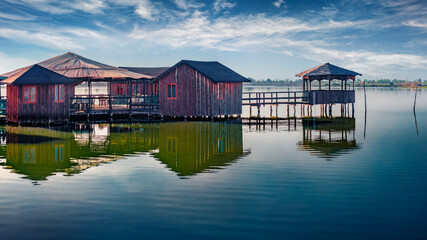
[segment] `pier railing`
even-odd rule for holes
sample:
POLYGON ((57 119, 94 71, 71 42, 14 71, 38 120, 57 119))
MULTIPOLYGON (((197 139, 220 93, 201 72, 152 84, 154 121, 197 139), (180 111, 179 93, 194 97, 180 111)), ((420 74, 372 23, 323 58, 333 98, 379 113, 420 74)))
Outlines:
POLYGON ((120 96, 98 95, 87 96, 87 95, 77 95, 71 99, 70 108, 70 114, 76 115, 93 114, 135 114, 139 113, 144 114, 156 114, 159 110, 159 103, 158 96, 120 96))
POLYGON ((257 106, 273 105, 284 104, 308 104, 308 92, 300 91, 282 91, 280 92, 242 92, 242 105, 257 106))

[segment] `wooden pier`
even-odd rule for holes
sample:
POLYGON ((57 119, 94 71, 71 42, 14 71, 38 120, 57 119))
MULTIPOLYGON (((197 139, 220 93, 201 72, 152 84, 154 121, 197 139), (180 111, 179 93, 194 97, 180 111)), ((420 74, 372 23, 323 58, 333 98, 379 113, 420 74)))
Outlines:
POLYGON ((249 106, 249 116, 242 116, 243 119, 250 120, 261 120, 265 122, 265 120, 283 120, 308 117, 313 117, 313 106, 319 105, 320 109, 320 117, 332 117, 332 109, 335 104, 340 105, 341 117, 346 117, 354 116, 355 90, 321 90, 319 91, 293 91, 271 92, 242 92, 242 106, 249 106), (261 107, 269 107, 270 116, 261 116, 261 107), (282 105, 286 106, 286 116, 279 115, 279 107, 282 105), (252 109, 256 107, 256 115, 253 115, 252 109), (273 109, 275 109, 275 115, 273 115, 273 109), (299 114, 297 110, 300 107, 299 114))
POLYGON ((106 95, 77 95, 71 99, 70 110, 70 121, 81 121, 86 119, 87 121, 96 120, 94 119, 101 120, 113 121, 115 116, 120 116, 128 118, 131 122, 134 116, 144 116, 148 118, 159 115, 159 105, 157 96, 113 96, 105 94, 106 95))

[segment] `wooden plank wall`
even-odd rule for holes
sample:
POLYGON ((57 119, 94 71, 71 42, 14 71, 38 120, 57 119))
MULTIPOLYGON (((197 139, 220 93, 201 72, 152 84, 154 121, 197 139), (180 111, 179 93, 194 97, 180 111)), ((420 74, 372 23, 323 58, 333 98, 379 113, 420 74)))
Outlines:
MULTIPOLYGON (((131 84, 131 94, 132 92, 132 85, 137 84, 139 85, 140 93, 140 95, 144 95, 144 86, 145 88, 145 95, 149 96, 153 95, 151 93, 152 85, 146 80, 147 81, 145 85, 144 82, 140 80, 137 81, 133 81, 129 84, 131 84)), ((111 92, 113 96, 117 96, 118 95, 117 86, 121 84, 122 84, 124 88, 123 91, 123 95, 121 96, 125 96, 129 95, 128 92, 128 81, 125 81, 121 82, 112 82, 111 85, 111 92)))
POLYGON ((316 90, 314 91, 309 91, 309 104, 311 105, 324 104, 331 104, 340 103, 344 104, 351 103, 355 103, 355 91, 353 90, 346 90, 348 91, 342 90, 316 90))
POLYGON ((19 93, 18 95, 19 86, 15 85, 9 85, 6 90, 7 92, 7 120, 10 122, 18 122, 18 115, 19 93))
POLYGON ((159 86, 159 97, 161 114, 165 116, 213 116, 226 115, 241 114, 242 108, 242 83, 223 83, 224 89, 224 99, 218 99, 217 97, 218 85, 189 66, 185 64, 181 64, 164 76, 158 80, 159 86), (177 83, 177 99, 167 99, 167 83, 177 83))
POLYGON ((36 103, 22 103, 23 94, 22 90, 23 86, 19 85, 13 86, 7 86, 7 96, 8 106, 7 119, 11 122, 27 124, 47 124, 55 122, 65 122, 69 120, 70 98, 74 96, 74 86, 65 84, 64 87, 64 102, 54 102, 55 85, 36 85, 36 103), (11 110, 9 113, 9 105, 11 110), (13 109, 15 105, 16 109, 13 109))

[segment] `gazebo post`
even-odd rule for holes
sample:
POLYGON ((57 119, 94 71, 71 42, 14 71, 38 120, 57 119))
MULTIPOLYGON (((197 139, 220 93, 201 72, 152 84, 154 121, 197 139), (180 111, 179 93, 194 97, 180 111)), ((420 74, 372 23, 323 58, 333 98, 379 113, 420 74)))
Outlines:
POLYGON ((109 104, 109 117, 111 123, 113 115, 112 112, 112 92, 111 85, 112 79, 108 82, 108 86, 109 102, 108 100, 109 104))
POLYGON ((131 80, 128 80, 128 94, 127 94, 129 98, 129 119, 132 120, 132 91, 131 84, 132 86, 131 80))
POLYGON ((321 90, 321 80, 320 79, 318 80, 319 84, 319 90, 321 90))
POLYGON ((87 122, 90 122, 90 117, 92 106, 92 91, 91 82, 91 78, 88 78, 88 101, 87 118, 87 122))
POLYGON ((302 81, 302 91, 305 92, 305 80, 303 76, 302 81))

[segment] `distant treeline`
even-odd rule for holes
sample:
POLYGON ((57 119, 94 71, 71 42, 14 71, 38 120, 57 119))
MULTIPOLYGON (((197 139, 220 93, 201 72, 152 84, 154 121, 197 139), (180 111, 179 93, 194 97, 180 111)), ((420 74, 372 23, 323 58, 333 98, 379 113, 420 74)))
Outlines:
MULTIPOLYGON (((360 87, 365 83, 367 87, 414 87, 418 86, 425 87, 427 86, 427 80, 421 80, 421 79, 414 81, 403 80, 393 79, 394 80, 386 79, 372 80, 364 79, 366 80, 357 79, 354 84, 355 86, 360 87)), ((282 80, 276 79, 274 80, 270 79, 266 79, 256 80, 252 78, 248 78, 251 80, 251 84, 262 84, 290 86, 301 86, 303 80, 299 79, 294 80, 288 79, 282 80)), ((331 82, 331 86, 338 86, 341 84, 339 80, 335 80, 331 82)), ((322 86, 328 86, 330 82, 326 81, 322 81, 322 86)), ((347 84, 352 86, 353 82, 352 81, 348 81, 347 84)), ((317 81, 313 82, 317 85, 317 81)))

